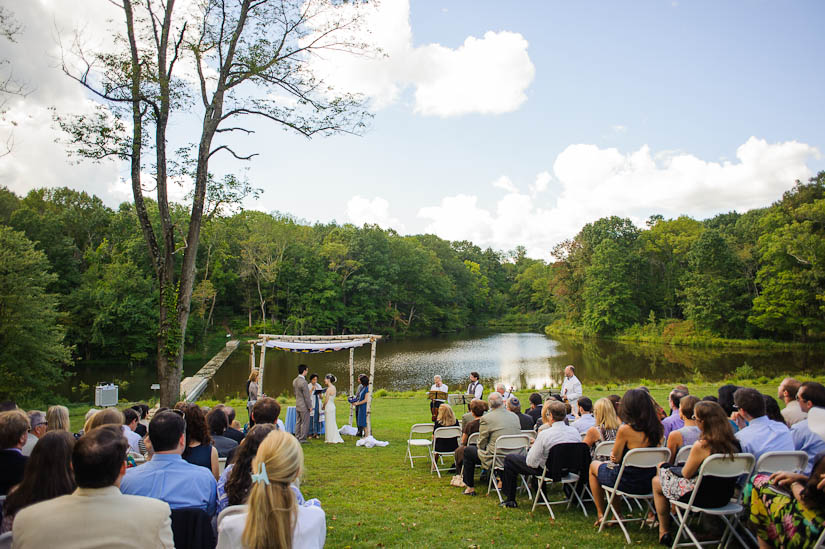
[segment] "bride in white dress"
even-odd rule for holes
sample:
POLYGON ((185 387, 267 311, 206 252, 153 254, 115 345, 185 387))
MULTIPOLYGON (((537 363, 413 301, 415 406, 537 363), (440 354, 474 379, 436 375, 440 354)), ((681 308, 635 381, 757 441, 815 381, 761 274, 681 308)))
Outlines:
POLYGON ((324 397, 325 427, 325 443, 343 443, 344 441, 338 431, 336 416, 336 408, 334 400, 337 392, 336 387, 332 384, 337 381, 335 376, 328 373, 325 377, 325 383, 327 387, 324 397))

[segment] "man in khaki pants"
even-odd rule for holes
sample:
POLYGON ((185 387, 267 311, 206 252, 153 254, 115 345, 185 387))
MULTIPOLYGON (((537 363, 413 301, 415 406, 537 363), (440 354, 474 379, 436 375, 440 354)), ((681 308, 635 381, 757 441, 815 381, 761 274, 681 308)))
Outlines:
POLYGON ((296 398, 296 414, 295 435, 299 442, 304 443, 307 441, 307 436, 309 427, 311 403, 310 390, 306 378, 307 365, 302 364, 298 366, 298 375, 293 381, 293 387, 296 398))

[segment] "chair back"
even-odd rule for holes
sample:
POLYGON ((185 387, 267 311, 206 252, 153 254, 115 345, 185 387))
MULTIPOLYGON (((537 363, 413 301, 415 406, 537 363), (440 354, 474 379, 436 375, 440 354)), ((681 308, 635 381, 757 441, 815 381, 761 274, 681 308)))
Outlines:
POLYGON ((561 476, 567 473, 571 473, 582 476, 587 473, 590 462, 590 448, 583 442, 577 443, 563 443, 554 445, 550 450, 545 465, 547 475, 553 478, 554 481, 558 481, 561 476))
POLYGON ((171 510, 171 523, 175 549, 214 549, 217 542, 210 517, 205 510, 198 508, 184 508, 171 510))
POLYGON ((220 525, 223 519, 229 516, 246 513, 248 509, 248 505, 233 505, 225 508, 218 515, 216 523, 216 527, 220 527, 220 525))
POLYGON ((780 471, 797 472, 804 471, 808 462, 808 456, 806 452, 800 451, 778 451, 776 452, 768 452, 761 455, 758 460, 755 467, 754 472, 759 473, 774 473, 780 471))
POLYGON ((536 439, 537 435, 536 431, 531 429, 525 430, 524 429, 520 432, 525 435, 529 438, 529 439, 531 443, 536 439))
POLYGON ((411 425, 410 435, 411 439, 413 434, 432 434, 434 427, 433 423, 419 423, 411 425))
POLYGON ((441 427, 434 430, 433 437, 435 439, 449 439, 460 438, 461 434, 461 429, 457 426, 451 426, 447 427, 441 427))
POLYGON ((516 435, 504 435, 497 438, 493 455, 493 468, 501 468, 505 456, 509 454, 522 452, 528 449, 530 445, 530 440, 528 435, 522 434, 516 435))
POLYGON ((227 458, 225 457, 219 457, 219 474, 222 474, 226 467, 227 462, 227 458))
POLYGON ((675 460, 675 464, 685 463, 687 460, 693 445, 683 445, 678 451, 675 460))
POLYGON ((615 441, 603 441, 598 443, 594 452, 594 458, 603 457, 608 457, 611 455, 612 451, 615 441))
POLYGON ((637 448, 628 451, 623 461, 623 466, 631 466, 639 468, 649 468, 657 466, 660 462, 669 461, 671 454, 669 448, 656 447, 651 448, 637 448))
POLYGON ((755 460, 754 455, 747 453, 738 453, 733 455, 733 460, 726 454, 714 454, 705 459, 700 469, 699 474, 717 477, 729 478, 749 474, 753 468, 755 460))
POLYGON ((477 432, 470 434, 468 438, 467 445, 477 445, 480 434, 477 432))
POLYGON ((0 535, 0 549, 12 549, 13 543, 13 532, 9 531, 0 535))

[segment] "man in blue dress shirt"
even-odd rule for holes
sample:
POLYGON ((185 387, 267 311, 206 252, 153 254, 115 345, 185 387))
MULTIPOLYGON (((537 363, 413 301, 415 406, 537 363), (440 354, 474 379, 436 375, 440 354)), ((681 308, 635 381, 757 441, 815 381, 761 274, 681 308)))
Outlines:
MULTIPOLYGON (((793 439, 796 450, 805 451, 808 455, 808 465, 804 473, 810 475, 816 458, 820 453, 825 452, 825 439, 812 432, 806 418, 794 424, 791 429, 793 439)), ((821 408, 825 411, 825 386, 816 382, 807 382, 802 384, 797 392, 797 399, 801 411, 807 414, 814 408, 821 408)))
POLYGON ((155 498, 168 503, 171 509, 188 508, 201 508, 211 516, 215 515, 217 498, 216 481, 209 469, 183 461, 181 456, 185 447, 185 421, 181 415, 172 411, 163 411, 155 415, 149 425, 149 436, 154 452, 152 459, 144 464, 127 470, 121 482, 120 489, 123 494, 137 495, 155 498))
POLYGON ((663 438, 666 441, 670 433, 684 427, 684 423, 680 416, 680 405, 681 399, 688 394, 675 388, 669 395, 669 405, 671 409, 671 414, 662 421, 664 432, 663 438))
POLYGON ((736 413, 749 424, 735 434, 740 443, 743 452, 753 454, 757 460, 763 453, 777 451, 794 451, 794 444, 790 430, 786 425, 769 419, 766 415, 766 409, 764 397, 755 388, 740 388, 734 394, 734 405, 740 409, 736 413))

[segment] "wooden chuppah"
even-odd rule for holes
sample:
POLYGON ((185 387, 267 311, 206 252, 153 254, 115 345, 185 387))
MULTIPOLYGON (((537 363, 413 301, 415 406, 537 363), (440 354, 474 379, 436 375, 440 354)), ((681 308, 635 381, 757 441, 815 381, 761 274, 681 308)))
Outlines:
MULTIPOLYGON (((371 343, 369 378, 369 395, 366 405, 366 427, 365 436, 371 436, 371 403, 373 398, 376 350, 378 341, 383 336, 374 334, 336 335, 325 336, 321 335, 287 335, 259 334, 257 339, 247 341, 250 345, 250 370, 254 369, 255 361, 255 347, 260 346, 261 350, 258 371, 258 385, 262 393, 265 368, 265 357, 268 344, 273 343, 276 348, 278 342, 302 345, 307 345, 306 353, 311 350, 318 352, 331 352, 337 350, 349 349, 349 375, 350 389, 349 396, 355 396, 354 371, 354 347, 350 345, 361 340, 365 340, 363 344, 371 343), (345 347, 336 347, 336 344, 349 345, 345 347)), ((354 407, 350 406, 349 424, 352 425, 354 407)), ((304 349, 287 349, 299 352, 304 349)))

